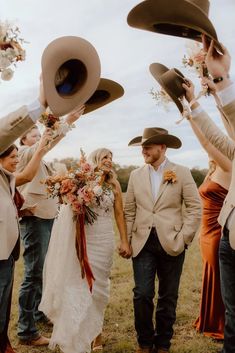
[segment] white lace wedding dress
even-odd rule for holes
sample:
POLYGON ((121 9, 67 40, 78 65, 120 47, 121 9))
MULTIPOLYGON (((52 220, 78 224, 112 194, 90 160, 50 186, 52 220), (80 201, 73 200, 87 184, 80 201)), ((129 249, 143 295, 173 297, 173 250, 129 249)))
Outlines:
POLYGON ((73 221, 73 214, 70 206, 62 206, 58 217, 55 221, 44 267, 43 288, 43 294, 40 308, 53 323, 54 325, 49 347, 52 349, 58 344, 64 353, 86 353, 91 351, 91 342, 102 330, 104 313, 109 297, 109 279, 114 249, 114 236, 112 216, 114 197, 112 191, 104 196, 103 204, 93 210, 98 214, 97 220, 91 225, 85 225, 88 258, 95 278, 91 294, 86 279, 82 279, 80 265, 77 256, 75 246, 75 224, 73 221))

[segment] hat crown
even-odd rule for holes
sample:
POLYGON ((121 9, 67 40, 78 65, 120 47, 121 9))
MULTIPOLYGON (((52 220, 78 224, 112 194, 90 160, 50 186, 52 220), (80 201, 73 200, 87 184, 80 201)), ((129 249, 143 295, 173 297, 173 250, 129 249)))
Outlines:
POLYGON ((166 135, 168 134, 168 130, 161 128, 157 127, 154 127, 150 128, 145 128, 143 134, 142 139, 148 139, 154 136, 159 135, 166 135))
POLYGON ((178 98, 185 94, 185 91, 183 87, 182 86, 183 81, 184 83, 184 78, 182 74, 176 69, 170 69, 162 75, 161 79, 164 83, 165 86, 178 98))
POLYGON ((209 13, 210 4, 208 0, 186 0, 188 1, 200 8, 208 17, 209 13))

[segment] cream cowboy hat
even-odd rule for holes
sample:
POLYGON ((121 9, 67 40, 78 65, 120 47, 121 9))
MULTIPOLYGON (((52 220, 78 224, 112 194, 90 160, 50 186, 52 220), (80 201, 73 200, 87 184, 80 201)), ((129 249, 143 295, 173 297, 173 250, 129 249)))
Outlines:
POLYGON ((150 128, 145 128, 142 136, 138 136, 134 138, 129 142, 128 146, 145 146, 151 144, 163 144, 170 148, 172 148, 176 149, 180 148, 182 144, 180 140, 180 139, 173 135, 170 135, 167 130, 159 127, 152 127, 150 128))
POLYGON ((205 34, 209 39, 215 41, 215 47, 223 54, 223 50, 218 40, 214 26, 208 17, 210 4, 208 0, 145 0, 133 8, 128 15, 127 21, 130 26, 137 28, 159 33, 191 39, 201 42, 201 34, 205 34))
POLYGON ((178 70, 176 68, 170 69, 169 69, 165 66, 159 63, 154 63, 149 66, 150 71, 153 76, 158 82, 164 90, 170 97, 175 103, 180 111, 182 113, 184 109, 182 103, 179 98, 185 95, 185 90, 182 86, 183 83, 185 83, 185 78, 183 74, 178 70))
POLYGON ((106 105, 119 98, 124 95, 124 90, 122 86, 116 82, 108 79, 102 78, 101 78, 98 86, 96 90, 93 94, 85 104, 85 109, 83 114, 86 114, 91 112, 105 105, 106 105))
POLYGON ((97 53, 94 47, 89 42, 82 38, 73 36, 65 36, 54 40, 44 50, 41 61, 43 83, 46 100, 53 114, 57 116, 61 116, 67 114, 77 107, 85 103, 92 95, 95 91, 100 81, 100 61, 97 53))

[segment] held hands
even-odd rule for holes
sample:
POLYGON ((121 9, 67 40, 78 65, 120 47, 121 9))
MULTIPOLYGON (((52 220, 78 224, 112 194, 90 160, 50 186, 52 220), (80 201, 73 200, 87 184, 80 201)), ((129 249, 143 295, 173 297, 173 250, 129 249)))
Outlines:
POLYGON ((118 252, 121 257, 128 259, 132 256, 132 250, 131 246, 128 241, 121 241, 119 246, 118 248, 118 252))

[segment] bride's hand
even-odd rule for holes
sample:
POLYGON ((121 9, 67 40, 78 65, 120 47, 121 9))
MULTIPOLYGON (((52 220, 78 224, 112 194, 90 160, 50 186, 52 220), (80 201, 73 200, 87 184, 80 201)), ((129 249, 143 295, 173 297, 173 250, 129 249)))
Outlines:
POLYGON ((132 255, 132 249, 128 241, 121 241, 119 246, 118 248, 118 252, 121 257, 122 255, 122 257, 127 259, 131 257, 132 255))

